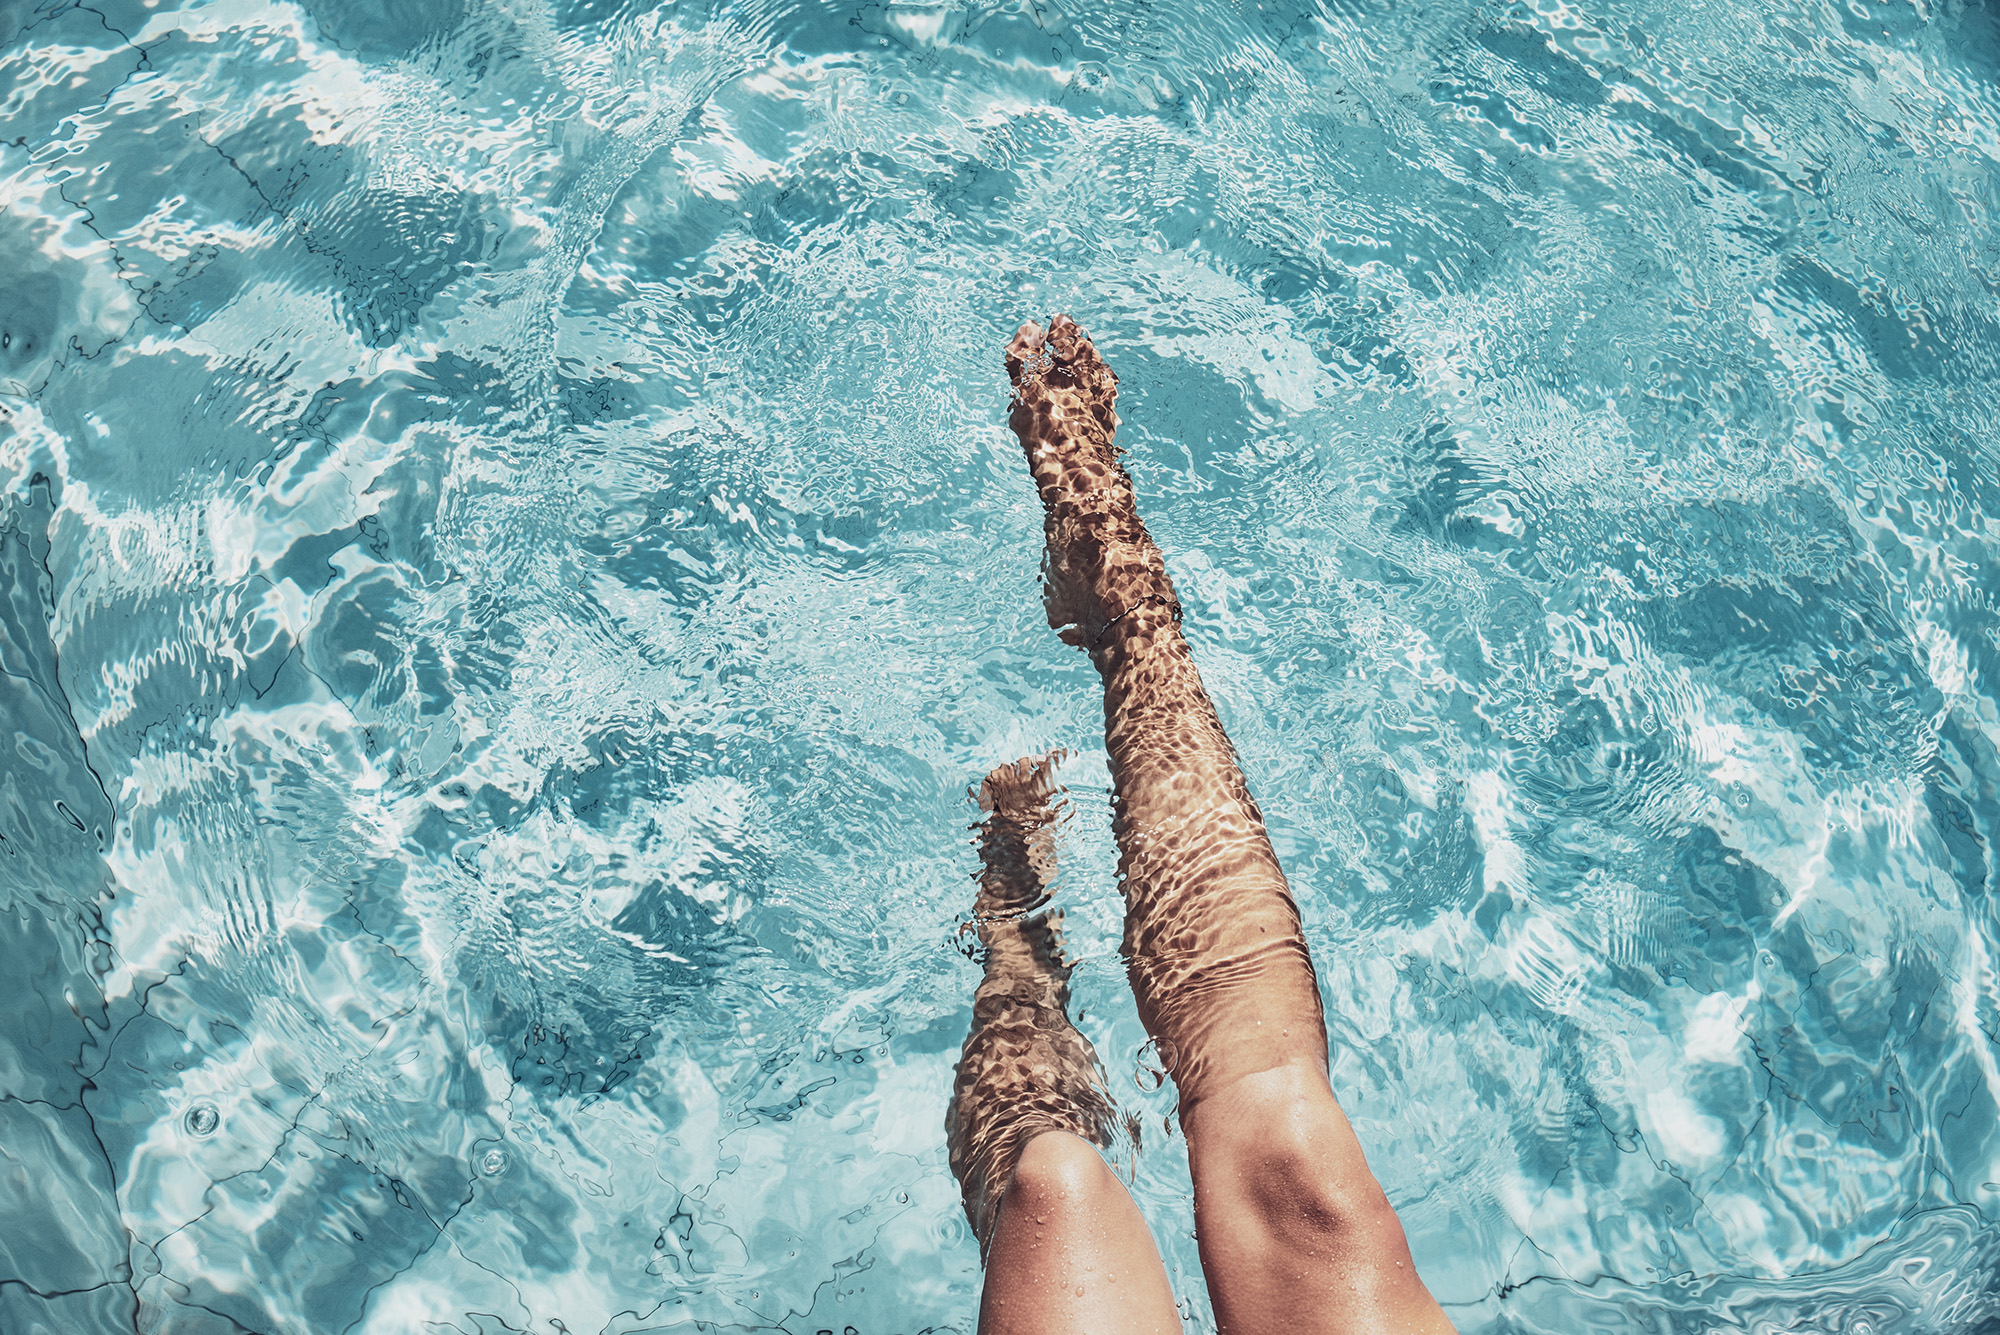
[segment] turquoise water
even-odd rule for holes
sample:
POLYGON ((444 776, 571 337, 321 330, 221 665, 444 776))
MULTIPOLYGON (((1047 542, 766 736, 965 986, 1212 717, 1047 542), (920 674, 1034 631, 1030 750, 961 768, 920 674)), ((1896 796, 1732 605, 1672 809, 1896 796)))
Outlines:
POLYGON ((1123 982, 1095 677, 1043 624, 1036 594, 1040 514, 1004 419, 1000 342, 1021 317, 1073 311, 1122 374, 1129 464, 1185 602, 1188 630, 1301 899, 1328 1002, 1335 1079, 1439 1297, 1465 1332, 1991 1332, 2000 1321, 2000 913, 2000 427, 2000 19, 1984 4, 1576 0, 1299 7, 1199 0, 697 4, 104 0, 0 11, 0 1332, 970 1331, 980 1273, 943 1155, 942 1113, 976 970, 957 948, 974 866, 965 789, 992 763, 1066 743, 1076 810, 1062 850, 1080 1016, 1140 1134, 1120 1150, 1195 1330, 1211 1329, 1191 1238, 1184 1155, 1123 982))

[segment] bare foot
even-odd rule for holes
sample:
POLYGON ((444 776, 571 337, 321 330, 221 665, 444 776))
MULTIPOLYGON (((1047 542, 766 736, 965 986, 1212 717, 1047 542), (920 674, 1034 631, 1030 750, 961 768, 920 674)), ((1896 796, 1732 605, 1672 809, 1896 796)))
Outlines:
POLYGON ((1028 758, 994 768, 981 783, 976 797, 984 818, 979 828, 983 871, 974 910, 975 923, 1017 916, 1036 910, 1048 901, 1055 877, 1054 828, 1068 817, 1066 805, 1057 803, 1054 769, 1069 753, 1059 749, 1045 756, 1028 758))
POLYGON ((1010 424, 1021 441, 1045 510, 1045 604, 1050 624, 1068 642, 1098 655, 1110 639, 1178 621, 1179 606, 1160 554, 1139 518, 1133 490, 1115 447, 1117 379, 1080 328, 1065 315, 1057 315, 1046 334, 1034 323, 1023 324, 1006 350, 1006 365, 1016 393, 1010 424))

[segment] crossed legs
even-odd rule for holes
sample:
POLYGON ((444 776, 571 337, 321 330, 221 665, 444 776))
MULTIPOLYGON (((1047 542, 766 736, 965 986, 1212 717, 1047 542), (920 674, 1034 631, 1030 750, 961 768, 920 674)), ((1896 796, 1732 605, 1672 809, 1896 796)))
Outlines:
MULTIPOLYGON (((1179 631, 1179 608, 1158 550, 1146 532, 1114 445, 1116 379, 1074 323, 1058 316, 1047 333, 1025 325, 1006 350, 1016 395, 1012 419, 1045 509, 1045 593, 1051 626, 1090 655, 1103 681, 1126 920, 1124 950, 1141 1017, 1174 1075, 1193 1174, 1198 1245, 1221 1332, 1444 1333, 1452 1328, 1415 1273, 1402 1229, 1329 1087, 1320 999, 1297 909, 1233 752, 1179 631)), ((1066 1019, 1066 971, 1050 919, 1022 916, 1046 899, 1054 816, 1046 761, 996 770, 983 787, 985 873, 975 920, 988 959, 949 1122, 952 1157, 989 1262, 981 1331, 1112 1332, 1178 1329, 1163 1270, 1136 1207, 1090 1146, 1105 1143, 1110 1114, 1093 1053, 1066 1019)))

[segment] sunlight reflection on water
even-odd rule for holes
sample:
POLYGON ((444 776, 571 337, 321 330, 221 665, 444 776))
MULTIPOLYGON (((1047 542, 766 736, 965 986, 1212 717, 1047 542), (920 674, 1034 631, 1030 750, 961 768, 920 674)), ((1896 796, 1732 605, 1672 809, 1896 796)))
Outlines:
POLYGON ((942 1115, 974 980, 954 933, 970 902, 967 784, 1000 759, 1075 746, 1063 892, 1081 1018, 1143 1130, 1134 1183, 1198 1329, 1207 1329, 1170 1094, 1124 988, 1095 678, 1045 630, 1036 593, 1041 515, 1004 424, 999 344, 1021 316, 1074 311, 1121 374, 1128 460, 1185 602, 1187 628, 1300 895, 1327 993, 1336 1080, 1432 1285, 1464 1331, 1969 1331, 1993 1319, 2000 1152, 1992 844, 2000 817, 2000 440, 1994 431, 2000 31, 1984 7, 1874 4, 1044 4, 196 3, 49 3, 0 14, 0 481, 1 851, 0 1330, 303 1331, 971 1330, 979 1270, 944 1158, 942 1115))

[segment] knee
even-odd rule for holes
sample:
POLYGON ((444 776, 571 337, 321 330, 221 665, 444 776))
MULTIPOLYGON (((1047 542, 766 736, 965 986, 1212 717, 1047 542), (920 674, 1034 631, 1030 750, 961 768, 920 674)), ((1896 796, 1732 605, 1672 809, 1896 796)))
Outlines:
POLYGON ((1356 1148, 1352 1154, 1329 1153, 1321 1128, 1302 1118, 1288 1126, 1281 1122, 1244 1168, 1244 1201, 1267 1233, 1298 1243, 1327 1242, 1348 1251, 1405 1246, 1400 1222, 1388 1198, 1356 1148))
POLYGON ((1197 1193, 1232 1218, 1232 1224, 1273 1240, 1314 1249, 1331 1246, 1350 1253, 1404 1252, 1407 1246, 1401 1224, 1367 1162, 1356 1137, 1318 1072, 1287 1068, 1241 1079, 1220 1101, 1212 1100, 1196 1114, 1206 1119, 1196 1166, 1197 1193))
POLYGON ((1005 1196, 1005 1208, 1042 1214, 1050 1210, 1087 1207, 1123 1189, 1094 1146, 1070 1132, 1051 1130, 1035 1136, 1022 1151, 1005 1196))

